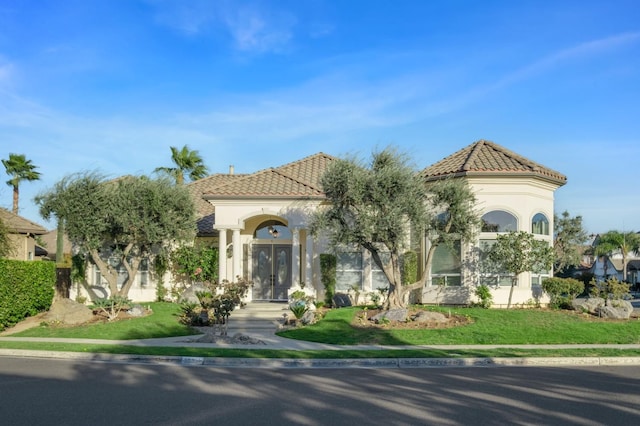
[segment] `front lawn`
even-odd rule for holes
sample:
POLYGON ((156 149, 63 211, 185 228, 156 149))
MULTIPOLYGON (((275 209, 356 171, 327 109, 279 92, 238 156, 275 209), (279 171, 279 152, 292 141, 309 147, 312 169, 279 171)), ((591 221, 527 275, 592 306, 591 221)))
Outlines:
POLYGON ((436 308, 429 308, 441 312, 467 316, 472 319, 472 323, 462 326, 443 329, 395 329, 391 326, 380 328, 365 328, 352 325, 354 318, 362 309, 354 307, 328 311, 324 319, 311 326, 279 332, 280 336, 300 340, 343 345, 369 344, 390 345, 494 345, 517 344, 640 344, 640 320, 636 318, 624 321, 604 320, 570 311, 558 311, 535 309, 526 309, 436 308))
POLYGON ((152 314, 143 317, 127 319, 104 323, 97 323, 74 327, 63 327, 52 325, 43 325, 10 335, 14 337, 39 337, 62 338, 74 338, 119 340, 142 339, 192 335, 198 333, 190 327, 179 323, 178 318, 180 308, 179 304, 157 302, 145 304, 153 310, 152 314))

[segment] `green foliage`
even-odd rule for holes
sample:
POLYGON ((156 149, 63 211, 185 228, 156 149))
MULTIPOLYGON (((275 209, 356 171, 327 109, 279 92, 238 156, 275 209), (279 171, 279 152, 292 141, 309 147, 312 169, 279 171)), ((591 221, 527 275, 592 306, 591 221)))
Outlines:
POLYGON ((495 243, 491 248, 488 254, 488 258, 495 269, 509 272, 512 276, 512 281, 507 308, 511 307, 511 302, 513 290, 521 273, 530 271, 534 272, 543 271, 548 271, 552 267, 554 260, 554 254, 553 250, 546 241, 534 239, 533 234, 522 231, 498 235, 495 243))
POLYGON ((621 232, 613 230, 599 236, 599 237, 596 241, 595 254, 599 256, 606 256, 610 257, 614 254, 618 253, 622 255, 623 265, 623 280, 627 281, 627 263, 629 254, 632 253, 640 254, 640 234, 631 231, 629 232, 621 232))
POLYGON ((116 295, 108 298, 104 298, 98 299, 94 301, 94 308, 100 312, 106 315, 108 321, 112 321, 118 318, 118 316, 121 311, 129 309, 131 302, 128 298, 121 296, 116 295))
POLYGON ((200 305, 184 301, 181 305, 180 323, 188 325, 209 325, 214 324, 223 325, 227 323, 232 311, 237 307, 242 305, 242 299, 246 297, 251 286, 251 282, 239 278, 233 283, 226 281, 220 284, 214 283, 207 283, 205 291, 195 292, 200 305))
POLYGON ((179 150, 175 147, 170 147, 172 155, 171 156, 172 161, 176 167, 160 167, 155 169, 154 172, 167 174, 167 175, 172 177, 177 185, 182 185, 184 182, 184 175, 187 174, 192 181, 206 177, 208 173, 208 169, 205 165, 203 160, 197 150, 190 150, 186 144, 184 147, 179 150))
POLYGON ((324 253, 320 253, 320 259, 321 281, 323 284, 325 292, 325 304, 330 308, 333 304, 333 298, 335 294, 337 271, 337 258, 334 254, 324 253))
POLYGON ((555 273, 561 273, 572 267, 580 265, 583 247, 588 238, 587 231, 583 228, 581 216, 571 217, 567 211, 563 211, 562 217, 554 216, 554 250, 555 254, 554 269, 555 273))
POLYGON ((64 220, 66 233, 73 244, 84 254, 89 255, 109 284, 110 294, 126 297, 143 259, 150 259, 159 247, 168 247, 177 242, 191 240, 195 233, 195 209, 193 201, 187 188, 168 184, 166 180, 153 180, 146 177, 127 176, 106 182, 103 177, 95 173, 82 173, 68 176, 56 183, 52 189, 38 195, 35 199, 40 208, 41 215, 47 220, 53 215, 59 220, 64 220), (117 285, 119 272, 111 264, 120 264, 128 274, 122 286, 117 285))
POLYGON ((476 287, 474 294, 479 298, 479 302, 478 302, 473 305, 484 309, 490 309, 493 303, 493 297, 490 288, 486 285, 480 285, 476 287))
POLYGON ((418 280, 418 266, 417 253, 413 251, 408 251, 403 254, 402 273, 402 282, 404 285, 408 284, 412 284, 418 280))
POLYGON ((14 248, 11 242, 9 235, 9 230, 2 219, 0 219, 0 258, 5 258, 10 256, 13 254, 14 248))
POLYGON ((560 278, 554 277, 544 279, 542 283, 542 289, 549 295, 550 299, 549 306, 555 309, 571 309, 571 302, 580 294, 584 291, 585 286, 583 282, 572 278, 560 278))
POLYGON ((25 180, 30 181, 39 180, 41 174, 35 170, 38 167, 32 164, 31 160, 26 159, 25 154, 20 154, 10 153, 8 159, 1 159, 6 171, 10 178, 6 183, 13 188, 13 213, 18 215, 19 207, 19 186, 21 182, 25 180))
POLYGON ((72 263, 71 270, 71 279, 73 283, 81 283, 85 281, 86 277, 86 272, 87 260, 85 255, 81 254, 76 254, 72 256, 71 263, 72 263))
POLYGON ((629 293, 630 289, 630 285, 624 282, 620 282, 615 278, 611 278, 605 281, 601 281, 593 280, 590 284, 590 295, 593 297, 599 297, 604 299, 617 300, 629 299, 631 297, 629 293))
POLYGON ((55 264, 51 262, 31 261, 23 261, 0 259, 0 330, 14 325, 26 317, 32 316, 49 308, 53 300, 56 277, 55 264))
MULTIPOLYGON (((384 308, 404 308, 408 301, 406 294, 424 285, 426 274, 411 285, 404 286, 400 260, 403 252, 409 248, 411 234, 422 235, 427 231, 434 245, 457 239, 466 241, 473 233, 479 220, 473 208, 475 197, 465 182, 460 179, 446 179, 430 182, 426 186, 424 179, 412 166, 407 155, 399 153, 393 147, 373 153, 370 164, 365 165, 355 158, 337 160, 330 165, 320 181, 329 202, 326 209, 319 210, 310 222, 313 234, 323 230, 328 236, 333 247, 354 246, 367 250, 375 263, 384 273, 390 284, 384 308)), ((431 265, 426 265, 423 271, 428 271, 431 265)))
POLYGON ((185 245, 178 248, 172 252, 170 258, 176 272, 190 281, 208 282, 212 283, 217 281, 218 277, 219 252, 218 248, 200 244, 196 244, 195 246, 185 245))
POLYGON ((295 317, 296 319, 300 320, 309 309, 309 304, 303 299, 293 300, 289 305, 289 308, 295 317))
POLYGON ((156 301, 160 302, 166 299, 168 294, 168 290, 164 284, 164 274, 168 271, 170 264, 169 256, 163 251, 154 256, 153 267, 153 271, 156 278, 156 301))

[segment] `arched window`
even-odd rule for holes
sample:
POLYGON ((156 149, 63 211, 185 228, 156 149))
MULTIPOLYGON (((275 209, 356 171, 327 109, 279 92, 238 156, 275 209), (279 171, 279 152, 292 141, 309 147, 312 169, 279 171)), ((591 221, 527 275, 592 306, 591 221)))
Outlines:
POLYGON ((532 220, 532 233, 542 235, 550 235, 549 222, 546 216, 542 213, 537 213, 532 220))
POLYGON ((273 220, 263 222, 263 223, 259 225, 254 234, 254 238, 259 239, 274 239, 274 238, 287 240, 292 238, 292 234, 288 227, 280 222, 273 220))
POLYGON ((482 232, 504 232, 517 231, 518 228, 517 224, 517 220, 515 216, 505 211, 495 210, 484 214, 482 217, 482 232))

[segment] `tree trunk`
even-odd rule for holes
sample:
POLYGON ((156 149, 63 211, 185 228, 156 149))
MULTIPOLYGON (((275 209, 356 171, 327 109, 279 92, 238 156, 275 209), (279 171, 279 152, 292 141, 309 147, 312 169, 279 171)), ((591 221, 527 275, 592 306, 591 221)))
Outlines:
POLYGON ((513 278, 512 277, 512 281, 509 294, 507 309, 509 309, 511 305, 512 299, 513 291, 518 279, 518 275, 514 275, 516 276, 513 278))
POLYGON ((18 215, 19 205, 19 189, 18 185, 13 185, 13 213, 17 215, 18 215))

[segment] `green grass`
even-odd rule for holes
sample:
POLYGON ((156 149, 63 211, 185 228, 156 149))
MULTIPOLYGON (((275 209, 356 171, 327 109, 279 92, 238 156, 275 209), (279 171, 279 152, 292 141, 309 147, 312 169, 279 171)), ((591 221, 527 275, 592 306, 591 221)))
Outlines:
MULTIPOLYGON (((360 328, 350 325, 360 308, 345 308, 329 311, 323 320, 314 325, 278 333, 287 338, 342 345, 370 344, 387 345, 473 345, 492 344, 496 345, 525 344, 640 344, 640 320, 614 321, 596 319, 570 312, 516 309, 512 310, 465 308, 450 309, 452 314, 465 315, 472 319, 472 323, 464 326, 435 330, 424 329, 360 328)), ((445 358, 478 357, 591 357, 640 356, 640 350, 604 348, 572 349, 477 348, 467 349, 433 349, 429 348, 369 350, 350 349, 344 350, 275 350, 252 347, 247 349, 176 347, 145 347, 117 344, 82 344, 43 342, 4 341, 0 337, 0 348, 140 355, 171 356, 272 358, 290 358, 299 359, 322 358, 342 359, 353 358, 445 358)), ((193 329, 178 323, 179 304, 151 303, 153 315, 121 321, 76 327, 39 326, 10 336, 15 337, 47 337, 122 340, 194 335, 193 329)), ((448 308, 430 308, 448 313, 448 308)))
POLYGON ((43 325, 10 335, 14 337, 39 337, 62 338, 82 338, 95 339, 120 340, 159 338, 197 334, 192 328, 179 323, 178 316, 180 308, 178 304, 156 302, 148 304, 153 311, 151 315, 106 323, 98 323, 75 327, 60 327, 53 325, 43 325))
POLYGON ((318 359, 352 359, 375 358, 505 358, 542 357, 640 357, 640 350, 635 349, 590 348, 586 349, 531 349, 509 348, 483 349, 409 349, 387 350, 288 350, 253 349, 199 348, 189 347, 147 347, 120 345, 81 344, 36 342, 4 341, 0 340, 0 349, 14 349, 112 354, 167 356, 212 357, 239 358, 265 358, 318 359))
POLYGON ((329 311, 323 320, 311 326, 280 332, 280 336, 299 340, 342 345, 370 344, 391 345, 442 345, 529 344, 640 344, 640 320, 636 318, 624 321, 601 320, 573 312, 532 309, 483 309, 479 308, 433 309, 448 313, 464 315, 470 317, 473 323, 467 325, 445 329, 424 329, 360 328, 350 325, 360 308, 344 308, 329 311))

